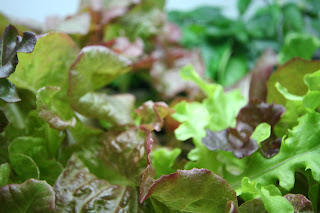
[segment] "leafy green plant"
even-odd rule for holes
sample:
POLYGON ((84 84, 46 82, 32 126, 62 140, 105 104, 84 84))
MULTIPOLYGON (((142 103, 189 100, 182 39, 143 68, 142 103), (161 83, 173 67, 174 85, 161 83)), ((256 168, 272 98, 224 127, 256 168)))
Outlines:
POLYGON ((226 86, 230 86, 239 80, 253 68, 259 56, 265 49, 269 48, 279 53, 278 63, 283 64, 293 57, 301 57, 305 59, 318 58, 319 40, 319 28, 314 23, 319 20, 319 15, 312 10, 320 7, 312 1, 304 0, 296 4, 290 1, 266 1, 264 5, 254 10, 248 11, 253 1, 247 0, 238 0, 237 5, 239 16, 231 19, 223 13, 223 8, 208 6, 202 7, 189 11, 169 11, 169 19, 181 27, 183 36, 180 41, 184 46, 191 48, 197 47, 201 50, 206 66, 206 75, 218 83, 226 86))
MULTIPOLYGON (((181 36, 179 28, 166 20, 163 10, 164 1, 115 1, 105 1, 99 6, 90 1, 81 1, 79 13, 51 27, 50 32, 39 31, 39 37, 29 32, 21 40, 13 26, 7 27, 1 39, 1 64, 0 71, 6 83, 0 84, 0 131, 0 212, 177 212, 317 212, 319 208, 320 158, 319 138, 320 113, 320 62, 291 57, 296 56, 310 58, 318 46, 317 37, 294 34, 285 42, 279 58, 285 62, 273 72, 275 53, 266 52, 259 60, 250 76, 246 77, 240 85, 226 89, 222 85, 205 80, 203 64, 197 49, 185 50, 179 43, 181 36), (303 52, 291 49, 294 42, 301 39, 301 44, 312 44, 303 52), (14 96, 16 101, 7 101, 14 96), (244 92, 242 86, 249 89, 244 92)), ((272 29, 267 32, 259 26, 260 21, 267 19, 271 27, 282 16, 297 16, 294 22, 284 22, 283 31, 302 30, 300 11, 304 18, 313 15, 318 15, 317 11, 301 10, 293 4, 281 5, 273 4, 258 11, 250 21, 247 33, 235 33, 244 23, 227 19, 216 9, 202 8, 195 14, 208 23, 218 22, 205 32, 213 37, 221 33, 225 36, 236 37, 237 42, 251 41, 251 38, 272 38, 277 32, 272 29)), ((209 51, 212 57, 222 58, 218 67, 222 70, 226 69, 244 71, 246 55, 234 52, 234 41, 217 47, 214 52, 200 41, 201 51, 209 51)), ((243 19, 251 1, 239 1, 238 6, 243 19)), ((190 29, 203 33, 204 27, 193 25, 190 29)), ((182 39, 194 39, 194 34, 183 34, 182 39)), ((223 70, 224 83, 232 81, 223 70)), ((215 61, 208 68, 216 66, 215 61)))

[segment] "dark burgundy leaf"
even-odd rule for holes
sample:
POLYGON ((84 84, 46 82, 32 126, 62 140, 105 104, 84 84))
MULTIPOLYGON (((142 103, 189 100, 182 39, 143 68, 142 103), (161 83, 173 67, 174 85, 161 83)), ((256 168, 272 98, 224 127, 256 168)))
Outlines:
POLYGON ((36 43, 37 39, 35 34, 31 32, 24 32, 23 34, 23 38, 19 37, 17 29, 14 26, 10 25, 5 28, 5 30, 1 38, 0 39, 0 78, 6 78, 10 76, 15 70, 18 63, 17 51, 18 52, 28 53, 32 52, 36 43))
POLYGON ((258 148, 257 142, 250 138, 256 127, 261 123, 265 122, 271 125, 271 137, 266 140, 268 142, 262 142, 264 147, 264 152, 266 157, 272 157, 278 150, 278 143, 276 143, 277 139, 273 132, 273 128, 279 120, 281 115, 284 111, 284 107, 280 105, 271 104, 271 105, 257 100, 249 102, 245 107, 243 107, 240 111, 237 117, 237 121, 236 128, 230 128, 218 132, 214 132, 210 130, 207 130, 207 135, 202 141, 207 148, 211 150, 222 150, 229 151, 233 152, 234 156, 238 158, 241 158, 249 155, 256 151, 258 148))
POLYGON ((266 49, 263 53, 259 58, 256 63, 253 69, 247 75, 232 86, 225 89, 228 91, 236 89, 239 89, 244 97, 251 100, 256 99, 263 101, 265 101, 267 93, 267 82, 272 72, 274 66, 278 64, 277 54, 271 49, 266 49))
POLYGON ((257 150, 258 146, 256 142, 249 137, 247 137, 251 135, 243 134, 242 136, 236 129, 232 129, 231 128, 217 132, 214 132, 208 129, 206 130, 207 134, 205 138, 204 137, 202 141, 205 146, 210 150, 222 150, 229 151, 233 152, 234 156, 238 158, 242 158, 251 154, 257 150))
POLYGON ((278 153, 279 153, 281 145, 282 138, 279 138, 275 135, 273 129, 269 138, 262 142, 261 143, 261 148, 260 150, 263 155, 267 158, 271 158, 272 157, 278 153))

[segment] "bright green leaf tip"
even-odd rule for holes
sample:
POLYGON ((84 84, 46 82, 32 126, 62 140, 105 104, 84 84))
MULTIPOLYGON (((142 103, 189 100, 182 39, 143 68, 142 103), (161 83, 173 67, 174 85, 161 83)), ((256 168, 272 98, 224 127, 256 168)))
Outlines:
POLYGON ((270 137, 271 132, 271 128, 270 124, 266 123, 262 123, 258 125, 254 131, 251 137, 252 139, 256 140, 260 148, 261 145, 261 142, 265 140, 270 137))
POLYGON ((201 90, 207 94, 209 97, 217 91, 222 91, 223 89, 224 88, 220 85, 211 83, 211 84, 204 81, 195 70, 193 66, 191 65, 187 65, 180 70, 180 75, 183 79, 188 80, 190 80, 197 84, 201 90))
POLYGON ((166 175, 175 172, 176 171, 172 168, 176 159, 180 154, 182 150, 179 148, 177 148, 170 150, 166 148, 160 148, 158 149, 153 151, 151 156, 152 160, 152 165, 155 167, 156 171, 156 178, 158 178, 162 175, 166 175))

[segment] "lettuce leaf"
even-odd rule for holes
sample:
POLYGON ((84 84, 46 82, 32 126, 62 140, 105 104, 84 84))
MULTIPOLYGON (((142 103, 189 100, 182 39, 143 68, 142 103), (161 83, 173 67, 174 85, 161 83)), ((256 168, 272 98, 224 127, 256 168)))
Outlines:
POLYGON ((273 73, 269 80, 267 84, 268 88, 268 93, 267 102, 272 103, 281 104, 285 106, 287 101, 280 93, 275 86, 278 81, 283 87, 287 89, 289 93, 294 94, 300 96, 304 95, 308 89, 306 85, 304 84, 303 79, 306 74, 312 73, 320 69, 320 63, 316 60, 312 61, 296 58, 281 66, 273 73))
POLYGON ((97 118, 105 120, 113 124, 123 125, 132 123, 131 112, 133 110, 135 98, 131 94, 113 95, 109 95, 102 93, 96 93, 95 90, 100 89, 109 83, 121 74, 129 71, 131 62, 126 58, 117 54, 104 46, 89 46, 82 49, 80 53, 70 69, 69 76, 69 87, 68 94, 69 100, 74 110, 86 116, 93 118, 97 118))
POLYGON ((9 184, 4 186, 0 188, 0 202, 1 208, 0 212, 21 212, 25 213, 30 212, 42 212, 55 213, 55 194, 51 186, 44 181, 37 180, 33 179, 30 179, 21 184, 9 184))
POLYGON ((28 53, 32 52, 37 41, 37 39, 34 33, 30 32, 24 32, 23 37, 23 38, 19 37, 17 29, 14 26, 10 25, 5 28, 5 29, 1 38, 0 39, 0 78, 6 78, 10 76, 15 70, 18 63, 18 59, 17 54, 19 52, 24 53, 28 53))
POLYGON ((10 76, 10 80, 16 84, 20 88, 26 89, 37 95, 38 100, 38 112, 41 118, 50 124, 50 126, 60 130, 64 129, 66 125, 59 125, 57 119, 67 121, 74 119, 74 113, 67 99, 68 81, 68 71, 79 51, 76 45, 67 34, 59 33, 48 33, 39 39, 33 53, 29 54, 19 55, 20 61, 17 67, 17 71, 10 76), (52 98, 45 100, 42 94, 45 93, 46 89, 38 90, 44 87, 58 87, 61 89, 54 94, 50 93, 52 98), (45 107, 45 112, 39 108, 45 107), (52 118, 56 118, 57 120, 52 120, 52 118))
MULTIPOLYGON (((252 180, 260 182, 262 185, 271 184, 275 184, 275 181, 279 180, 279 186, 288 191, 292 189, 294 185, 294 173, 298 170, 306 170, 310 169, 315 180, 319 181, 320 176, 319 161, 318 163, 319 155, 319 147, 317 142, 319 138, 319 130, 315 124, 320 123, 320 117, 319 113, 312 112, 305 115, 298 119, 299 123, 296 127, 291 130, 287 139, 283 140, 279 153, 271 159, 265 159, 260 152, 254 153, 246 170, 240 177, 247 177, 252 180)), ((236 189, 240 187, 239 177, 226 177, 229 183, 236 189)))
POLYGON ((275 213, 279 211, 280 208, 282 212, 289 212, 287 213, 293 212, 294 208, 286 198, 282 197, 282 195, 280 191, 276 186, 271 184, 266 186, 263 186, 259 183, 255 181, 250 181, 250 179, 246 177, 242 179, 241 188, 241 192, 239 193, 243 197, 251 199, 254 198, 260 197, 267 211, 271 213, 275 213))
POLYGON ((6 163, 0 165, 0 187, 4 187, 3 186, 8 184, 9 182, 9 181, 11 170, 10 164, 6 163))
POLYGON ((17 93, 16 89, 16 85, 15 85, 9 81, 10 80, 4 78, 0 78, 0 86, 1 84, 0 91, 0 99, 6 102, 10 103, 20 101, 20 99, 17 93))
POLYGON ((305 59, 310 60, 314 54, 316 50, 320 48, 320 40, 316 37, 311 35, 305 34, 293 33, 289 33, 285 38, 284 44, 278 56, 280 64, 283 64, 295 57, 299 57, 305 59))
POLYGON ((57 98, 55 98, 55 95, 61 90, 60 87, 54 87, 47 86, 40 88, 37 92, 37 100, 36 105, 37 103, 37 108, 38 116, 48 123, 50 127, 58 130, 61 131, 65 129, 70 126, 74 128, 76 121, 75 117, 73 117, 69 120, 64 120, 61 118, 67 118, 71 117, 72 113, 68 110, 62 110, 65 104, 62 102, 57 98))
POLYGON ((156 173, 155 178, 159 178, 162 175, 167 175, 176 171, 172 168, 175 162, 176 158, 180 155, 182 150, 180 148, 176 148, 171 150, 169 150, 166 148, 159 148, 153 151, 152 150, 151 157, 152 163, 155 168, 156 173))
POLYGON ((150 156, 154 140, 151 136, 150 130, 146 130, 147 166, 143 174, 140 186, 140 203, 144 202, 150 196, 164 204, 170 209, 180 211, 202 212, 225 211, 228 201, 232 201, 233 203, 237 203, 236 195, 235 192, 227 182, 217 175, 206 169, 178 170, 174 173, 167 175, 162 175, 159 179, 155 180, 154 179, 156 172, 152 164, 152 160, 150 156))
POLYGON ((62 172, 54 186, 54 191, 56 195, 56 210, 60 212, 68 212, 72 211, 81 212, 87 212, 94 211, 92 212, 109 211, 123 211, 138 212, 138 197, 135 189, 129 186, 117 185, 108 183, 106 180, 100 179, 93 175, 89 170, 75 154, 70 159, 64 171, 62 172))
POLYGON ((164 175, 153 183, 150 187, 147 194, 140 199, 141 203, 150 195, 154 198, 167 205, 170 209, 175 210, 194 212, 211 212, 215 211, 224 212, 228 200, 237 203, 236 195, 234 191, 227 182, 220 177, 209 171, 204 169, 193 169, 191 170, 179 170, 175 173, 168 175, 164 175))
POLYGON ((54 159, 50 158, 48 151, 46 142, 43 138, 29 137, 16 137, 10 144, 9 149, 9 156, 11 165, 14 171, 20 176, 22 180, 33 178, 45 180, 50 184, 54 184, 55 180, 57 179, 63 168, 62 168, 61 164, 54 159))
MULTIPOLYGON (((250 155, 258 149, 258 145, 256 141, 251 138, 251 136, 258 125, 265 122, 269 124, 272 128, 277 123, 280 118, 281 114, 284 112, 284 108, 280 105, 271 105, 258 101, 250 101, 246 106, 241 109, 237 117, 237 123, 235 128, 230 128, 217 132, 207 130, 207 135, 201 140, 207 148, 211 150, 216 150, 218 149, 228 151, 232 151, 236 158, 241 158, 250 155)), ((276 140, 275 136, 269 140, 276 140)))
POLYGON ((292 204, 294 208, 294 212, 311 212, 313 211, 311 202, 303 195, 301 194, 286 194, 288 195, 284 195, 284 199, 285 198, 292 204))

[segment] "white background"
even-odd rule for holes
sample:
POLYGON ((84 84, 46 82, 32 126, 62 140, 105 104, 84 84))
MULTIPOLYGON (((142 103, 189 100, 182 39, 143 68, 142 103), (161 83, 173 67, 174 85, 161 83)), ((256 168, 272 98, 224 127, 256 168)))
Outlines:
MULTIPOLYGON (((35 21, 40 23, 44 22, 46 17, 50 15, 56 15, 63 16, 70 15, 74 14, 77 10, 79 0, 0 0, 0 11, 7 16, 14 19, 22 19, 25 21, 35 21)), ((223 6, 225 14, 229 15, 231 17, 237 17, 237 13, 236 4, 237 0, 167 0, 166 7, 167 10, 177 9, 182 10, 189 10, 198 6, 203 5, 208 5, 223 6)), ((263 0, 257 0, 253 2, 260 2, 263 0)))

